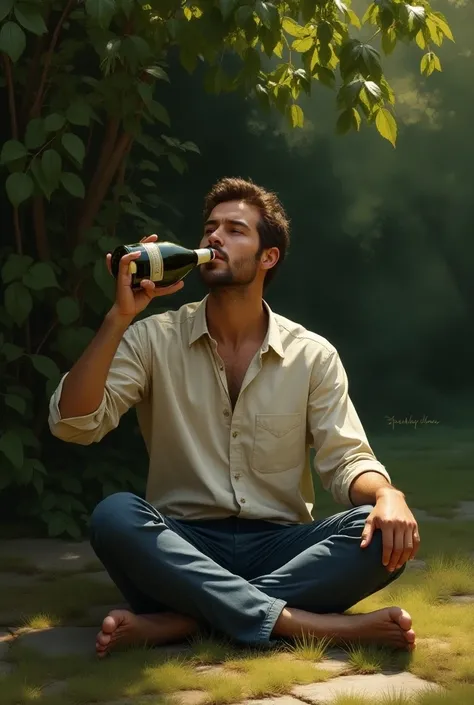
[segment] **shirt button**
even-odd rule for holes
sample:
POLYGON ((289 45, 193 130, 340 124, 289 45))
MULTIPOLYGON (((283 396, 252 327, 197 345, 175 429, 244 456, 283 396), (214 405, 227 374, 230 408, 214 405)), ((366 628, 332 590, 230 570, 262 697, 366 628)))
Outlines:
POLYGON ((238 432, 237 431, 233 431, 232 435, 234 439, 235 438, 238 436, 238 432))
POLYGON ((240 473, 236 473, 234 476, 234 478, 238 480, 239 478, 240 480, 241 475, 240 473))
POLYGON ((223 365, 219 365, 219 368, 222 372, 224 370, 224 366, 223 365))
POLYGON ((227 417, 231 414, 230 413, 228 409, 224 409, 223 414, 225 414, 223 415, 227 417))
POLYGON ((241 498, 241 500, 240 500, 242 504, 245 504, 246 502, 245 498, 241 498))

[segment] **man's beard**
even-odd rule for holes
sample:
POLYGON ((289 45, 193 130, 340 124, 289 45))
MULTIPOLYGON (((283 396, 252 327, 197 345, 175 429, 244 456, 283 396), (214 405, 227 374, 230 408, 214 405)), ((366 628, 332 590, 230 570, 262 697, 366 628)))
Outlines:
POLYGON ((202 281, 211 291, 219 288, 234 287, 238 288, 250 285, 255 279, 258 271, 257 266, 257 256, 239 260, 230 267, 228 262, 224 262, 227 266, 221 269, 213 268, 207 268, 207 264, 199 267, 199 271, 202 281))

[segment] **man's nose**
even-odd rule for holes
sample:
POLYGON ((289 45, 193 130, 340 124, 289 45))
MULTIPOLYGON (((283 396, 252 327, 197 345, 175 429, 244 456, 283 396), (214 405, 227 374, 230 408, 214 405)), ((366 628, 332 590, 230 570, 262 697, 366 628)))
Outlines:
POLYGON ((219 231, 219 227, 218 229, 212 232, 208 237, 208 241, 211 246, 217 245, 221 247, 223 247, 223 240, 221 236, 219 231))

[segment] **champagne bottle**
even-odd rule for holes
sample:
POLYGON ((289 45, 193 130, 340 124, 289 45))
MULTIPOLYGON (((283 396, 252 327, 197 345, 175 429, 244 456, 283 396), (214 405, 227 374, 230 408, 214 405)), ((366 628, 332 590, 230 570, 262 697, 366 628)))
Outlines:
POLYGON ((144 279, 148 279, 154 282, 156 287, 165 287, 173 285, 182 279, 197 266, 208 262, 214 259, 217 251, 210 247, 195 249, 189 249, 171 242, 148 242, 117 246, 112 254, 111 267, 113 276, 117 278, 121 257, 132 252, 140 251, 141 256, 129 264, 129 270, 132 276, 131 289, 140 289, 140 282, 144 279))

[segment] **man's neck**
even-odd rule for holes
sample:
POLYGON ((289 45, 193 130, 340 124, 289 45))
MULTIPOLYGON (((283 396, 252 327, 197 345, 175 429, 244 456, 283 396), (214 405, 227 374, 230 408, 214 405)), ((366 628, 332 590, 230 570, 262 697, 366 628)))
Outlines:
POLYGON ((248 290, 234 290, 229 289, 210 292, 207 300, 206 313, 208 329, 211 336, 219 344, 224 347, 236 350, 244 343, 250 341, 263 343, 268 327, 268 316, 263 304, 261 292, 256 293, 248 290))

